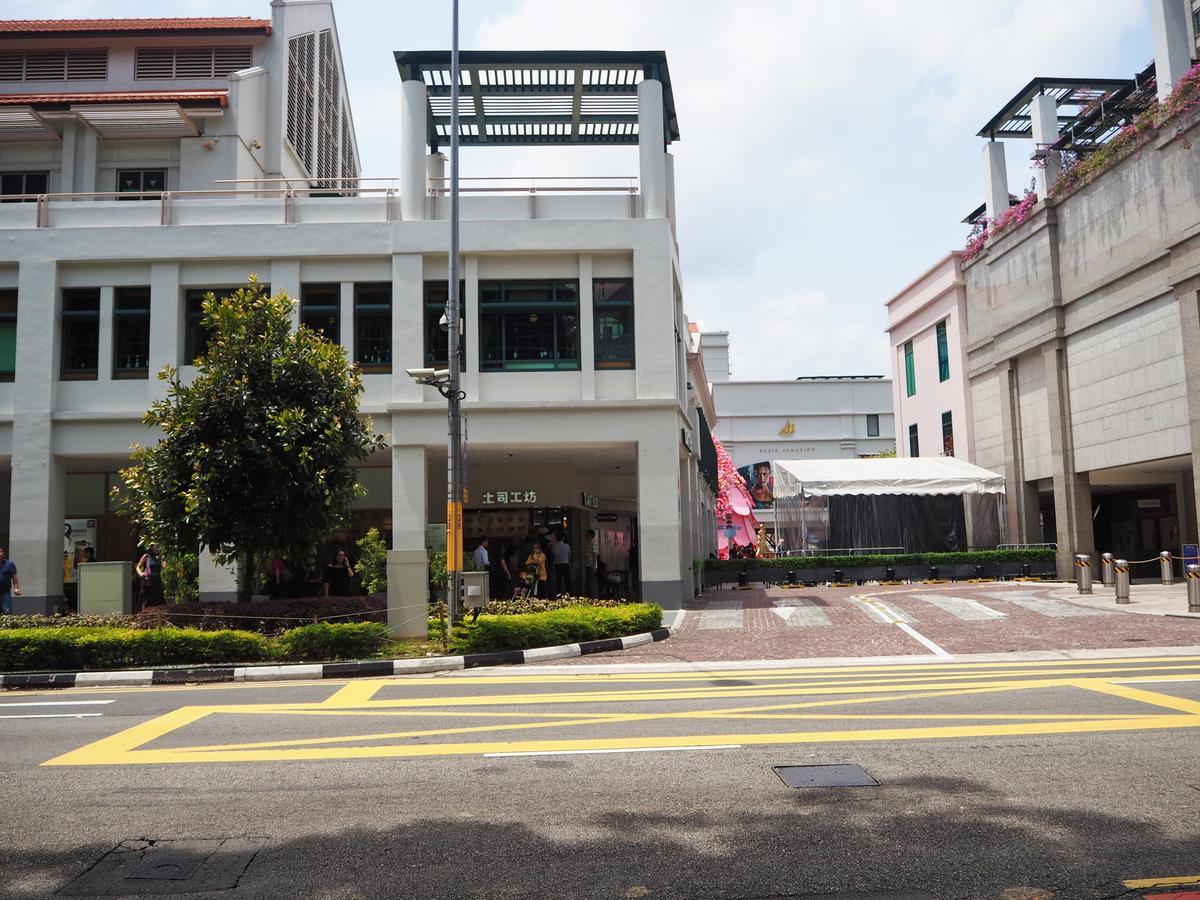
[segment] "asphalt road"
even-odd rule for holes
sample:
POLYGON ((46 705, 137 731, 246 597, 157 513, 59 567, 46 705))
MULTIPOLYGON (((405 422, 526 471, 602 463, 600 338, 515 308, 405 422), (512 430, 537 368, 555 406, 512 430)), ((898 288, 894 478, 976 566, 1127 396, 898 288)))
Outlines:
POLYGON ((0 789, 6 845, 0 859, 0 896, 409 897, 774 897, 839 896, 1005 898, 1141 897, 1149 891, 1122 882, 1200 875, 1194 808, 1200 792, 1200 658, 1178 650, 1129 659, 1127 649, 1104 659, 909 662, 904 665, 731 667, 727 670, 611 672, 603 668, 492 672, 369 681, 5 693, 0 696, 0 716, 68 716, 61 718, 0 718, 0 789), (880 783, 873 786, 795 789, 782 783, 774 765, 857 764, 880 783))

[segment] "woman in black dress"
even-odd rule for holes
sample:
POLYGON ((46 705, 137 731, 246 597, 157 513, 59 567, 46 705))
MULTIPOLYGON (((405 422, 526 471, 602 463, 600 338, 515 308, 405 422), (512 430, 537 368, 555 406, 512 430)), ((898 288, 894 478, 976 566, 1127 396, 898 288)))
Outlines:
POLYGON ((325 596, 334 596, 345 597, 354 595, 353 584, 354 572, 349 562, 346 552, 340 548, 336 553, 333 561, 325 567, 325 579, 324 584, 325 596))

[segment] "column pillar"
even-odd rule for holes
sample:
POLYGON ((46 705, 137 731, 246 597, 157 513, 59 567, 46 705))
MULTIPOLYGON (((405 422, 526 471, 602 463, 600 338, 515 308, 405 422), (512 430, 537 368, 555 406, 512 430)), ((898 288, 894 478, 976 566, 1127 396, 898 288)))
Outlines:
POLYGON ((426 449, 421 446, 397 446, 392 448, 392 499, 393 547, 388 552, 388 627, 392 637, 409 638, 425 638, 427 632, 429 575, 425 527, 427 520, 426 449))
POLYGON ((985 215, 993 220, 1009 208, 1009 195, 1004 143, 993 140, 985 142, 983 148, 984 170, 984 192, 986 207, 985 215))
POLYGON ((402 220, 420 220, 425 218, 426 178, 425 148, 428 140, 427 127, 427 91, 423 81, 407 80, 402 83, 401 96, 401 132, 400 207, 402 220))
POLYGON ((115 289, 111 286, 100 287, 99 321, 98 328, 97 381, 108 382, 113 381, 114 337, 114 319, 115 289))
POLYGON ((299 259, 275 259, 270 262, 270 280, 271 290, 273 295, 284 293, 295 302, 290 316, 293 330, 298 330, 300 322, 300 307, 301 285, 300 263, 299 259))
POLYGON ((1180 530, 1189 535, 1199 535, 1196 510, 1200 507, 1200 494, 1196 491, 1200 483, 1200 426, 1200 358, 1195 350, 1200 346, 1200 278, 1194 278, 1173 287, 1177 304, 1182 342, 1185 351, 1183 356, 1191 451, 1191 471, 1185 474, 1185 488, 1189 488, 1187 501, 1182 506, 1188 513, 1188 523, 1180 530))
POLYGON ((165 366, 179 367, 180 361, 181 335, 180 320, 181 296, 179 286, 179 263, 151 263, 150 272, 151 304, 148 391, 152 399, 166 397, 166 383, 157 380, 157 373, 165 366))
POLYGON ((1191 68, 1192 50, 1189 44, 1188 27, 1188 17, 1191 5, 1183 0, 1150 0, 1158 99, 1163 102, 1171 93, 1175 84, 1191 68))
POLYGON ((1043 350, 1051 449, 1051 465, 1054 492, 1058 570, 1061 577, 1069 577, 1073 570, 1073 555, 1081 553, 1095 554, 1090 483, 1087 474, 1075 471, 1069 388, 1065 343, 1060 339, 1048 343, 1043 350))
POLYGON ((581 378, 581 396, 583 400, 594 400, 596 383, 594 318, 593 269, 593 260, 591 254, 581 254, 578 259, 579 291, 579 327, 581 378))
MULTIPOLYGON (((447 157, 439 151, 426 156, 425 163, 427 190, 431 191, 447 189, 449 185, 446 179, 446 171, 447 157)), ((435 213, 432 218, 437 218, 435 213)))
POLYGON ((464 331, 461 337, 465 360, 465 364, 460 372, 462 390, 466 392, 468 400, 480 400, 480 343, 479 338, 481 331, 479 309, 479 257, 473 253, 463 256, 462 267, 464 289, 461 299, 461 313, 464 331))
POLYGON ((350 282, 344 282, 340 284, 339 297, 339 321, 340 342, 346 351, 348 360, 353 363, 355 359, 355 347, 356 335, 354 313, 354 284, 350 282))
POLYGON ((1002 433, 1007 502, 1006 507, 1007 514, 1006 533, 1001 535, 1001 543, 1041 543, 1037 488, 1026 480, 1023 453, 1022 428, 1019 398, 1019 369, 1017 359, 1008 359, 999 366, 1002 433))
POLYGON ((65 466, 53 453, 51 415, 55 405, 58 376, 58 304, 57 267, 53 260, 27 260, 21 260, 18 276, 19 315, 17 321, 9 540, 8 555, 17 566, 23 597, 13 597, 13 613, 51 613, 62 597, 64 551, 63 532, 65 497, 65 466))
POLYGON ((77 141, 77 122, 67 119, 63 123, 63 130, 61 143, 62 155, 59 185, 55 188, 51 188, 52 191, 62 193, 72 193, 76 191, 77 141))
POLYGON ((678 429, 672 412, 670 420, 660 415, 644 427, 651 432, 638 441, 638 551, 639 573, 633 573, 641 582, 640 597, 647 602, 658 603, 665 609, 678 609, 691 592, 681 570, 682 536, 683 522, 681 514, 682 497, 678 443, 678 429))
POLYGON ((1043 167, 1035 169, 1036 188, 1039 199, 1044 200, 1062 172, 1061 151, 1047 149, 1049 145, 1057 141, 1059 137, 1057 102, 1053 96, 1041 94, 1033 98, 1031 110, 1033 140, 1038 150, 1044 151, 1043 167))
POLYGON ((78 158, 76 184, 75 192, 84 193, 91 193, 100 189, 115 190, 116 184, 97 187, 98 167, 98 137, 95 131, 88 127, 81 126, 78 130, 79 137, 76 152, 78 158))
POLYGON ((638 84, 639 171, 642 202, 642 217, 647 218, 665 218, 667 214, 667 185, 663 93, 661 81, 647 78, 638 84))
POLYGON ((421 254, 400 254, 392 256, 392 400, 399 402, 421 402, 424 389, 407 376, 405 369, 424 367, 424 325, 423 260, 421 254))

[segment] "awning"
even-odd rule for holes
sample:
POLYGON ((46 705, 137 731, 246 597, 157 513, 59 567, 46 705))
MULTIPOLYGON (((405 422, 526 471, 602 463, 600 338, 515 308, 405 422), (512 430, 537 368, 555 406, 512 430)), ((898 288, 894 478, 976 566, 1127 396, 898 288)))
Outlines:
POLYGON ((774 481, 774 496, 777 500, 798 496, 865 495, 950 495, 1004 493, 1003 476, 952 457, 920 457, 910 458, 834 459, 799 461, 771 461, 771 468, 774 481))

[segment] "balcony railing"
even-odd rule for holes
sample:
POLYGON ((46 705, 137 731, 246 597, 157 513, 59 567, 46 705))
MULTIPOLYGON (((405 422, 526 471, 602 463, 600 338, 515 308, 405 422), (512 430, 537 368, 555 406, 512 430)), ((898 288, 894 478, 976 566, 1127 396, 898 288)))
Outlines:
MULTIPOLYGON (((362 201, 379 209, 379 218, 388 223, 399 220, 398 183, 396 178, 323 178, 320 187, 305 181, 280 179, 219 180, 214 183, 223 187, 199 190, 128 192, 86 192, 6 195, 3 201, 17 203, 23 201, 33 205, 35 228, 52 227, 52 208, 52 204, 73 204, 79 201, 156 201, 159 208, 157 224, 165 225, 178 224, 174 211, 190 201, 221 199, 238 200, 278 200, 280 213, 278 223, 297 224, 297 198, 329 199, 344 202, 362 201)), ((629 198, 627 218, 637 217, 637 179, 632 176, 577 177, 573 176, 530 177, 463 178, 460 193, 470 196, 529 197, 529 204, 524 217, 539 219, 538 196, 623 195, 629 198)), ((427 216, 432 219, 442 218, 444 200, 449 195, 448 180, 438 179, 439 185, 427 189, 427 216)), ((149 220, 139 224, 156 224, 149 220)))

